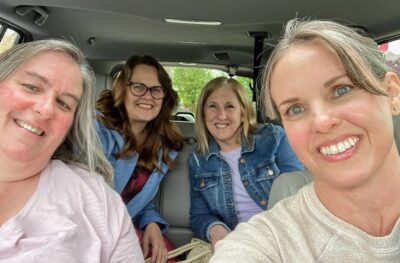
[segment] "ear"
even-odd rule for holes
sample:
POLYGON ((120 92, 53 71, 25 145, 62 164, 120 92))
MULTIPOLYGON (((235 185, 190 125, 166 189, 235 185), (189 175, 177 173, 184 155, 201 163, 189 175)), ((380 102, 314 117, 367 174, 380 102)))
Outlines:
POLYGON ((385 75, 384 85, 385 90, 389 95, 389 101, 391 106, 392 114, 395 115, 399 115, 400 113, 400 80, 396 73, 392 72, 387 72, 385 75))

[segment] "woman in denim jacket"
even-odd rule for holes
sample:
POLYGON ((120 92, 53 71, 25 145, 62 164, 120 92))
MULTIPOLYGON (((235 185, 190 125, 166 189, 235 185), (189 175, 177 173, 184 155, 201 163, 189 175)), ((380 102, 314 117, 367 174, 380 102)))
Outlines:
POLYGON ((189 158, 191 190, 191 199, 190 220, 193 231, 203 240, 210 241, 213 248, 217 241, 224 238, 239 222, 246 221, 253 215, 267 209, 269 193, 274 179, 282 173, 305 169, 293 152, 281 127, 270 124, 257 125, 254 109, 245 90, 237 80, 220 77, 209 82, 203 90, 198 104, 195 124, 198 142, 198 151, 192 153, 189 158))
POLYGON ((170 116, 178 101, 178 95, 172 88, 171 80, 163 67, 153 58, 149 56, 133 56, 127 60, 122 70, 116 79, 112 90, 106 90, 102 92, 97 103, 97 130, 105 153, 115 171, 114 182, 115 188, 120 194, 127 206, 130 215, 136 228, 140 239, 145 257, 151 253, 153 259, 157 262, 165 262, 167 249, 170 244, 164 244, 169 241, 163 238, 162 233, 167 229, 168 225, 155 209, 152 201, 158 190, 161 181, 166 173, 172 166, 173 161, 182 146, 183 139, 176 125, 170 121, 170 116))

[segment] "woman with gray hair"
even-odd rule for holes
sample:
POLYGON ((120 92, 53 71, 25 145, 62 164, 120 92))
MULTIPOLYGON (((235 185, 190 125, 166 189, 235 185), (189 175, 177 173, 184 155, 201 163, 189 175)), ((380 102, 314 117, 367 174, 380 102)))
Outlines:
POLYGON ((43 40, 18 45, 0 54, 0 147, 0 214, 0 258, 9 262, 136 262, 144 261, 126 209, 118 195, 106 184, 112 180, 112 169, 106 159, 96 136, 94 104, 94 75, 79 49, 70 43, 60 40, 43 40))
POLYGON ((350 28, 331 21, 306 21, 292 20, 287 24, 285 34, 271 55, 266 67, 265 78, 265 98, 269 116, 281 119, 290 144, 301 161, 314 176, 314 182, 302 188, 297 194, 278 203, 269 211, 254 217, 247 223, 239 225, 234 232, 218 244, 215 256, 210 262, 400 262, 400 157, 394 140, 392 115, 400 114, 400 81, 398 76, 387 68, 384 57, 373 40, 358 34, 350 28))

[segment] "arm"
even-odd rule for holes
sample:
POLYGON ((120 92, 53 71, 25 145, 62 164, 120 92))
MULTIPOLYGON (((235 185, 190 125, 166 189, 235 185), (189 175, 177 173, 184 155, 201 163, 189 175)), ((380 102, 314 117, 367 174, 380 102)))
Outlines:
POLYGON ((107 148, 109 148, 109 142, 111 141, 112 137, 110 130, 101 123, 101 121, 97 120, 96 121, 96 129, 98 137, 102 147, 103 151, 108 159, 109 159, 111 150, 107 148))
POLYGON ((285 173, 294 171, 303 170, 304 170, 304 167, 295 154, 292 149, 288 142, 287 137, 284 131, 281 127, 278 127, 277 142, 278 140, 277 157, 276 162, 279 168, 281 173, 285 173))
MULTIPOLYGON (((154 193, 148 193, 144 195, 143 200, 147 203, 144 207, 134 218, 136 227, 137 226, 142 232, 146 226, 150 223, 157 223, 163 233, 167 230, 169 226, 167 222, 161 217, 159 213, 156 209, 154 205, 153 200, 150 201, 149 199, 154 197, 159 189, 159 185, 164 176, 162 174, 166 174, 169 168, 161 159, 162 151, 159 151, 158 154, 159 163, 162 173, 156 169, 152 171, 151 180, 149 177, 149 181, 152 180, 152 182, 145 182, 150 184, 150 188, 145 187, 141 190, 147 189, 151 189, 146 191, 151 191, 154 193)), ((173 159, 177 156, 177 152, 171 151, 169 156, 173 159)))
POLYGON ((191 227, 195 234, 200 238, 207 241, 211 242, 210 235, 210 230, 213 226, 220 225, 224 227, 228 231, 230 231, 229 227, 223 222, 220 217, 214 214, 209 208, 207 203, 204 199, 199 192, 194 189, 195 184, 194 175, 196 172, 197 163, 192 153, 189 158, 189 172, 191 189, 190 192, 191 201, 190 214, 190 221, 191 227))
POLYGON ((108 211, 108 223, 107 225, 109 229, 108 239, 111 244, 110 251, 110 256, 108 262, 114 263, 115 262, 144 262, 142 251, 139 244, 138 238, 135 233, 131 220, 126 208, 118 194, 110 189, 108 191, 109 197, 107 201, 108 211))
POLYGON ((257 263, 272 262, 283 262, 280 256, 276 244, 276 239, 274 235, 260 218, 258 214, 256 220, 254 216, 248 223, 240 223, 234 231, 216 245, 216 250, 209 263, 230 262, 234 263, 251 262, 257 263))
POLYGON ((168 228, 168 223, 164 220, 156 209, 152 201, 151 201, 136 215, 134 219, 134 223, 138 228, 139 230, 144 231, 146 226, 151 223, 157 223, 159 226, 162 232, 165 232, 168 228))

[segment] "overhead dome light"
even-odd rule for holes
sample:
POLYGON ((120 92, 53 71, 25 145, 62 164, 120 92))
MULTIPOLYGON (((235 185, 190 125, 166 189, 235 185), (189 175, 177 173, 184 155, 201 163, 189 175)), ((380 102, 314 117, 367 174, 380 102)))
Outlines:
POLYGON ((184 62, 180 62, 177 64, 184 66, 195 66, 198 64, 196 63, 192 63, 184 62))
POLYGON ((173 43, 179 44, 194 45, 205 45, 207 44, 203 42, 191 41, 170 41, 173 43))
POLYGON ((190 20, 172 19, 167 18, 163 21, 170 23, 187 24, 199 25, 216 26, 222 25, 222 22, 216 21, 206 21, 194 20, 190 20))

